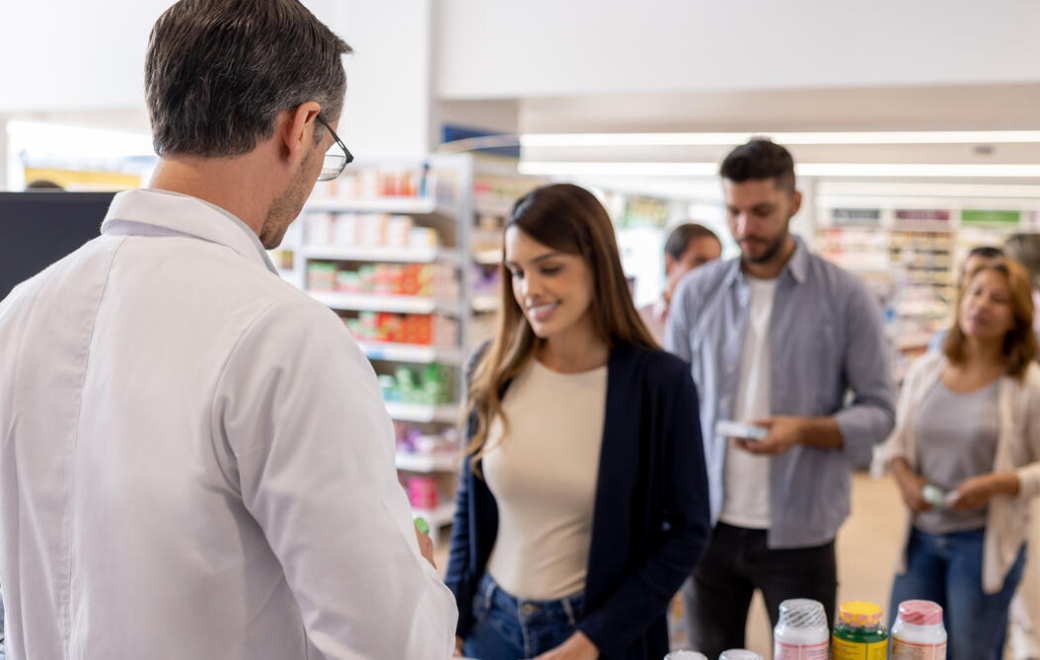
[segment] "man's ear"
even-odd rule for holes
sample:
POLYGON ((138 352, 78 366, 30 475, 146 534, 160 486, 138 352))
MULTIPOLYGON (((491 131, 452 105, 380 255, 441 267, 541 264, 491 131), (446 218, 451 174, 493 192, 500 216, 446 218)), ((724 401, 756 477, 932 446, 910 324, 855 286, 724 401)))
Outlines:
POLYGON ((316 102, 308 101, 293 109, 286 110, 279 124, 279 131, 283 146, 283 152, 290 161, 302 160, 305 155, 314 147, 315 143, 313 136, 321 106, 316 102))
POLYGON ((791 209, 790 216, 792 217, 797 214, 801 207, 803 199, 802 192, 795 190, 792 194, 791 205, 791 209))

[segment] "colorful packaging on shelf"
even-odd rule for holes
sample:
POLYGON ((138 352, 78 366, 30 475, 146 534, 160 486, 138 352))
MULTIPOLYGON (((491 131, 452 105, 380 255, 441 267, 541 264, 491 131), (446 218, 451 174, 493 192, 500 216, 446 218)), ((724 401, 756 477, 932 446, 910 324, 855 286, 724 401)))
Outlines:
POLYGON ((436 248, 439 243, 437 232, 434 229, 426 227, 412 227, 408 233, 406 247, 417 249, 436 248))
POLYGON ((379 295, 401 295, 449 299, 456 298, 460 295, 459 283, 452 266, 444 264, 369 264, 360 267, 355 271, 340 267, 338 274, 336 265, 324 262, 310 262, 308 266, 308 288, 318 290, 334 290, 345 293, 369 293, 379 295))
POLYGON ((379 342, 450 348, 457 347, 459 338, 457 320, 441 315, 410 314, 404 315, 385 312, 360 312, 358 318, 345 318, 345 323, 356 340, 362 342, 379 342))
POLYGON ((402 366, 398 367, 392 376, 383 375, 378 378, 386 400, 421 405, 436 406, 450 403, 452 396, 450 384, 450 376, 446 368, 438 364, 430 364, 424 369, 421 377, 413 368, 402 366))
POLYGON ((417 509, 433 510, 439 505, 439 495, 437 481, 431 477, 417 476, 408 480, 408 494, 411 505, 417 509))
POLYGON ((307 287, 309 290, 322 291, 331 291, 335 289, 336 275, 336 267, 334 264, 322 262, 309 262, 307 268, 307 287))

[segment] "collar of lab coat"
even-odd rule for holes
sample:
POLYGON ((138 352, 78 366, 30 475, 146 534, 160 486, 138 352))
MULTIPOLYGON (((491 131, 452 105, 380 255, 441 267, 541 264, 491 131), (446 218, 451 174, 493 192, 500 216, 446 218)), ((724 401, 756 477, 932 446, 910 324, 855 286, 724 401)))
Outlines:
POLYGON ((241 220, 227 211, 201 199, 173 192, 154 189, 136 189, 117 194, 111 204, 101 229, 101 234, 118 235, 176 235, 193 237, 228 247, 247 259, 263 266, 273 273, 277 272, 259 239, 252 229, 241 220))

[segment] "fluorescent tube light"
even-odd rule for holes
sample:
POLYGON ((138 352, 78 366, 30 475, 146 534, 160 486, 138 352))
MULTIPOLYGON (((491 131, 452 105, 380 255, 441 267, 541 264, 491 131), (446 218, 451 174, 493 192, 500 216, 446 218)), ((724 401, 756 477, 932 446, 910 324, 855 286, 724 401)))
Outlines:
MULTIPOLYGON (((1040 178, 1040 164, 971 164, 881 163, 802 163, 796 165, 796 173, 805 176, 827 177, 986 178, 1040 178)), ((554 176, 657 176, 681 177, 686 176, 713 176, 718 174, 718 164, 709 162, 585 162, 521 161, 518 165, 519 173, 527 175, 554 176)))
POLYGON ((1040 130, 991 130, 987 131, 868 131, 812 132, 754 131, 750 132, 622 133, 544 133, 519 135, 521 147, 615 147, 638 146, 734 146, 744 143, 754 136, 766 136, 783 145, 859 145, 882 144, 987 144, 1040 143, 1040 130))

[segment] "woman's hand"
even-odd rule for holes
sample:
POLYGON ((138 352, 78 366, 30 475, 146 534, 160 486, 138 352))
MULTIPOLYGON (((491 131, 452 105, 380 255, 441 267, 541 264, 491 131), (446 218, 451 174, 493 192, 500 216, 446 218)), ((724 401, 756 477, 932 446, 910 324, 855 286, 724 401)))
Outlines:
POLYGON ((464 647, 464 640, 461 636, 456 636, 455 651, 454 649, 453 657, 464 657, 463 649, 464 647))
POLYGON ((535 660, 596 660, 600 657, 598 649, 585 634, 579 631, 575 633, 562 644, 556 648, 538 656, 535 660))
POLYGON ((1014 496, 1018 494, 1019 482, 1016 474, 1008 472, 1006 473, 995 473, 983 475, 969 479, 963 482, 950 497, 949 508, 956 510, 967 510, 980 508, 986 506, 993 497, 999 495, 1014 496))
POLYGON ((923 488, 928 484, 924 478, 912 471, 905 459, 899 458, 893 460, 890 467, 899 487, 903 500, 912 513, 922 513, 930 510, 934 507, 926 500, 923 494, 923 488))

